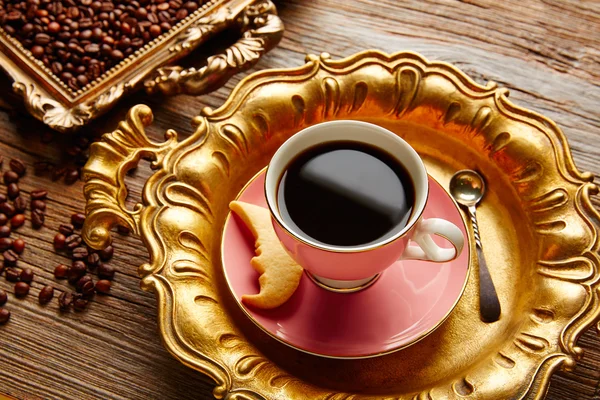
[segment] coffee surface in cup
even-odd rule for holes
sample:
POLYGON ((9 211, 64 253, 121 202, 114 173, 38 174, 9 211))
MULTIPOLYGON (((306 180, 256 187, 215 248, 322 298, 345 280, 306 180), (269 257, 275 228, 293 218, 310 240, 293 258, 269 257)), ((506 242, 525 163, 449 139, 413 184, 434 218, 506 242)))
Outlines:
POLYGON ((283 220, 294 229, 300 231, 313 240, 323 244, 338 246, 353 246, 366 245, 383 240, 394 235, 404 228, 410 218, 414 203, 414 187, 409 174, 403 165, 392 156, 380 149, 364 143, 345 141, 323 143, 308 149, 297 156, 289 163, 280 179, 277 196, 278 207, 283 220))

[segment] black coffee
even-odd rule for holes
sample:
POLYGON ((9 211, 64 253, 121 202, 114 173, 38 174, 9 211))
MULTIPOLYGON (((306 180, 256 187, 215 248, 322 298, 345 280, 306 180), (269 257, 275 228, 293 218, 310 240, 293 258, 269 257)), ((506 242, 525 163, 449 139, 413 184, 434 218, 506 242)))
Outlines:
POLYGON ((395 158, 381 150, 362 143, 341 141, 331 142, 308 149, 290 162, 280 180, 278 191, 278 204, 280 212, 285 222, 314 240, 324 244, 340 246, 353 246, 369 244, 392 236, 405 227, 410 217, 414 201, 414 187, 408 172, 395 158))

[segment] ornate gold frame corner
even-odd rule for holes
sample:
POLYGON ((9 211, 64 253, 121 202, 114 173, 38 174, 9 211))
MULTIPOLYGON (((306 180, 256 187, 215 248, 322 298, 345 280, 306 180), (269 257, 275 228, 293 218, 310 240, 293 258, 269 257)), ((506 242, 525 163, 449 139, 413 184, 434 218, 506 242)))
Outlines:
POLYGON ((577 171, 564 135, 551 120, 515 105, 507 99, 507 91, 492 83, 482 87, 450 64, 429 61, 412 51, 388 55, 371 49, 341 60, 331 60, 327 54, 307 57, 307 63, 299 68, 260 71, 242 80, 219 110, 205 109, 194 121, 197 132, 179 143, 174 131, 167 131, 165 143, 150 142, 144 130, 152 121, 152 111, 144 105, 134 106, 118 128, 93 145, 90 159, 84 170, 87 218, 82 233, 89 246, 101 248, 110 242, 110 230, 117 224, 127 225, 140 235, 150 253, 150 261, 140 267, 143 288, 157 294, 160 333, 167 349, 183 362, 215 380, 214 397, 232 399, 376 399, 507 398, 542 399, 552 374, 559 368, 572 369, 583 353, 576 340, 600 318, 600 268, 598 230, 600 215, 591 204, 590 196, 599 193, 592 174, 577 171), (498 243, 498 249, 489 246, 491 262, 523 276, 526 284, 514 299, 512 285, 497 281, 505 313, 498 324, 483 324, 477 316, 474 281, 449 320, 431 336, 409 348, 387 356, 368 360, 338 361, 300 354, 266 337, 246 322, 231 300, 220 269, 220 240, 229 202, 258 170, 264 167, 280 144, 303 127, 331 119, 362 119, 402 127, 442 183, 459 167, 480 167, 504 189, 485 200, 495 207, 482 208, 482 215, 492 220, 483 230, 494 231, 493 218, 518 224, 521 243, 498 243), (130 210, 125 209, 125 173, 143 157, 152 157, 155 171, 144 187, 143 203, 130 210), (466 339, 458 345, 451 340, 463 332, 466 339), (498 337, 490 347, 482 337, 498 337), (512 202, 509 210, 499 209, 505 200, 512 202), (436 144, 443 139, 445 148, 436 150, 436 144), (502 252, 503 245, 516 254, 502 252))
POLYGON ((225 84, 234 74, 247 70, 256 64, 260 58, 280 41, 284 28, 273 3, 269 0, 211 0, 175 26, 169 31, 143 47, 82 89, 74 91, 67 86, 17 41, 0 28, 0 66, 13 80, 13 91, 22 97, 29 113, 53 129, 62 132, 77 130, 115 105, 118 100, 128 93, 143 87, 149 94, 158 92, 169 95, 184 93, 198 95, 210 92, 225 84), (228 27, 238 27, 241 34, 240 39, 222 53, 211 56, 201 68, 184 68, 171 64, 185 56, 212 37, 228 27))

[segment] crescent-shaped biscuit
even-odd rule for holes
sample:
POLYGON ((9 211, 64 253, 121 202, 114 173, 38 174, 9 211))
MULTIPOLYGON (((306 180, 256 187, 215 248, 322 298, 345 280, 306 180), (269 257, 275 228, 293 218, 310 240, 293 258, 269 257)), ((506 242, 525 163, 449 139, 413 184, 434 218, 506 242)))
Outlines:
POLYGON ((251 259, 251 265, 260 275, 259 279, 260 289, 258 294, 242 296, 242 301, 247 304, 262 309, 272 309, 278 307, 287 301, 293 295, 299 284, 304 269, 290 257, 278 239, 273 228, 269 211, 265 208, 251 204, 233 200, 230 204, 230 209, 239 216, 255 238, 255 250, 256 256, 251 259))

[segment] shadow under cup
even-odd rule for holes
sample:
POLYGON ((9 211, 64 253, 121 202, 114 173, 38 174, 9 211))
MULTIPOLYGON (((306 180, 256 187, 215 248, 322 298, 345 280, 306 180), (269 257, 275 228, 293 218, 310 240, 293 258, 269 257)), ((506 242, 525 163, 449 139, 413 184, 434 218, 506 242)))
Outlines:
POLYGON ((342 121, 327 122, 311 126, 299 132, 286 141, 275 153, 268 167, 265 180, 265 194, 276 234, 292 258, 301 265, 318 285, 330 290, 348 292, 364 289, 376 281, 378 274, 401 258, 415 227, 421 216, 425 207, 429 190, 427 172, 421 159, 414 149, 402 139, 388 130, 373 124, 359 121, 342 121), (351 246, 340 246, 323 243, 311 238, 291 223, 282 215, 278 202, 278 193, 280 181, 289 166, 297 157, 311 149, 331 142, 354 142, 373 147, 390 156, 404 168, 413 185, 414 199, 411 214, 403 228, 394 228, 396 232, 381 239, 364 244, 351 246))

